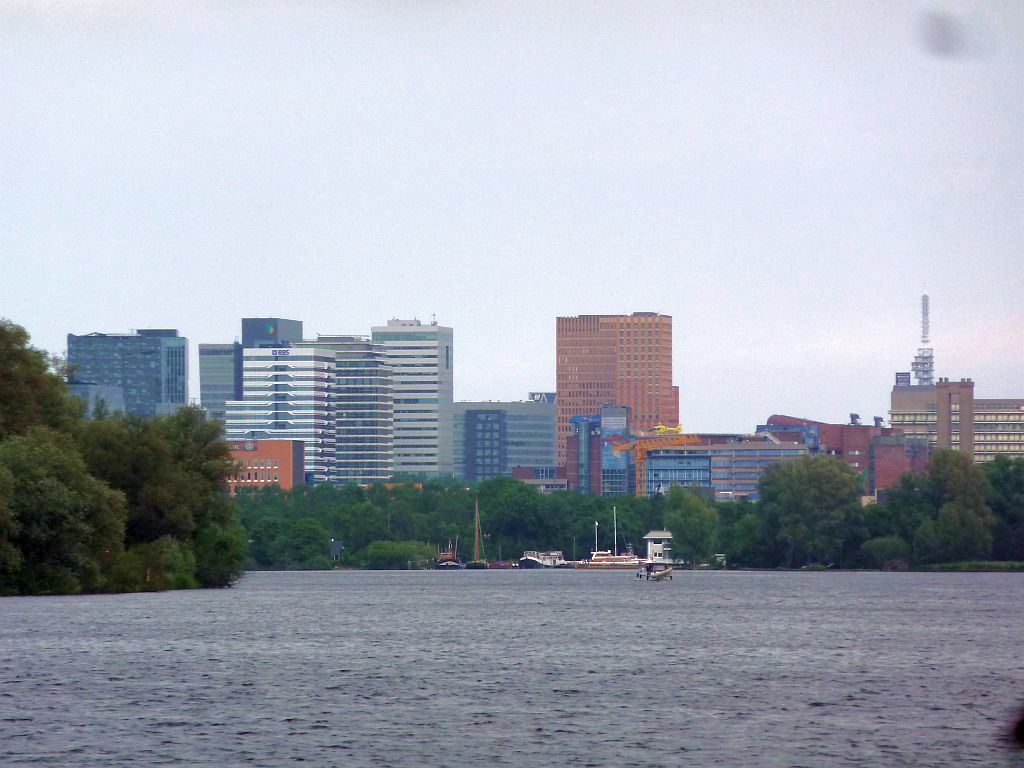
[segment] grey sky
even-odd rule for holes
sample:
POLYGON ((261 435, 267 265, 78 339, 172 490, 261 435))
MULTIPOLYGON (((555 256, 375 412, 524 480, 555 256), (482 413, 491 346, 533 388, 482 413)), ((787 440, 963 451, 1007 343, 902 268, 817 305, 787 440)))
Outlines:
POLYGON ((28 328, 37 347, 63 351, 66 334, 177 326, 193 345, 192 395, 198 398, 196 344, 234 340, 242 315, 301 318, 308 333, 363 333, 392 317, 432 317, 456 330, 456 399, 514 399, 554 387, 555 316, 652 310, 674 315, 674 355, 683 424, 690 430, 749 430, 775 411, 829 420, 885 414, 894 370, 907 370, 918 343, 918 297, 928 283, 937 375, 974 377, 978 397, 1024 396, 1021 252, 1024 226, 1024 5, 1017 3, 820 2, 512 3, 409 2, 221 3, 7 2, 0 6, 0 314, 28 328))

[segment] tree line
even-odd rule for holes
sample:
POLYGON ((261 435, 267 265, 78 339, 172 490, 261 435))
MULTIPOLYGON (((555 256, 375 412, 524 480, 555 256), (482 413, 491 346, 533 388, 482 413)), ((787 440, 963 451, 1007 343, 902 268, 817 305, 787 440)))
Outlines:
POLYGON ((25 329, 0 319, 0 594, 107 592, 228 585, 241 575, 246 556, 246 540, 224 488, 233 465, 218 422, 207 422, 197 408, 184 408, 172 416, 151 419, 107 414, 101 406, 95 419, 83 419, 84 402, 71 396, 52 359, 30 345, 25 329))
POLYGON ((693 563, 716 562, 714 555, 723 554, 732 566, 758 568, 840 567, 851 568, 906 568, 975 560, 1024 561, 1024 461, 1000 459, 981 468, 956 451, 936 451, 927 475, 906 475, 879 504, 861 505, 862 479, 844 463, 829 456, 809 456, 775 465, 761 477, 758 501, 713 502, 687 488, 673 487, 668 494, 647 498, 603 498, 573 493, 542 494, 515 479, 497 478, 474 485, 440 480, 369 487, 323 485, 289 491, 267 488, 239 495, 235 503, 250 540, 250 568, 326 568, 339 564, 358 567, 399 568, 425 564, 451 541, 465 557, 472 549, 474 505, 479 504, 487 559, 516 559, 527 549, 561 549, 568 559, 585 559, 594 545, 594 522, 598 522, 598 548, 624 550, 629 543, 640 551, 646 531, 664 527, 672 532, 675 557, 693 563), (331 539, 345 546, 337 560, 328 555, 331 539), (617 520, 618 540, 612 542, 613 516, 617 520))

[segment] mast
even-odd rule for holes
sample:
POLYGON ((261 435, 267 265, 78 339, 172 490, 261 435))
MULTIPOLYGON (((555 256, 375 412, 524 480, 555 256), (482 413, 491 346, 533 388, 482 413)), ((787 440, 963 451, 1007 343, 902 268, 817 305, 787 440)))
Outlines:
POLYGON ((613 504, 613 555, 617 557, 617 515, 616 508, 613 504))
POLYGON ((478 496, 475 503, 474 543, 474 557, 473 555, 474 562, 479 561, 480 524, 479 521, 479 513, 478 496))
POLYGON ((595 539, 594 552, 598 551, 598 521, 595 521, 595 539))

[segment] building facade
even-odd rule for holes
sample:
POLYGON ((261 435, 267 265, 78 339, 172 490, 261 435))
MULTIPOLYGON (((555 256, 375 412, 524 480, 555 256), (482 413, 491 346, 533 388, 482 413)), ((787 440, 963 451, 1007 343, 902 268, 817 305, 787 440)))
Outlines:
POLYGON ((601 495, 601 473, 602 451, 601 417, 597 415, 577 415, 570 418, 571 433, 566 442, 567 459, 565 469, 568 489, 585 494, 601 495))
POLYGON ((755 434, 726 441, 651 449, 648 453, 644 496, 666 493, 672 485, 692 486, 696 489, 710 489, 716 500, 756 499, 759 479, 767 468, 781 461, 800 457, 808 453, 808 447, 798 442, 784 442, 769 434, 755 434))
POLYGON ((630 315, 583 315, 556 318, 556 367, 558 458, 560 464, 566 463, 566 442, 572 431, 571 420, 574 416, 599 413, 602 406, 613 405, 627 407, 627 428, 632 434, 653 429, 658 424, 676 426, 679 421, 679 390, 672 383, 672 317, 652 312, 636 312, 630 315))
POLYGON ((140 329, 130 334, 91 333, 83 335, 67 334, 68 363, 72 371, 70 384, 87 384, 121 388, 125 414, 147 417, 169 415, 188 404, 188 341, 174 329, 140 329))
POLYGON ((200 402, 208 418, 224 421, 226 413, 226 401, 241 399, 243 390, 243 364, 242 345, 235 342, 227 344, 199 344, 200 402))
POLYGON ((910 437, 917 437, 927 441, 931 449, 953 449, 966 454, 978 463, 988 462, 999 456, 1010 458, 1024 458, 1024 398, 977 399, 974 395, 974 382, 969 378, 956 381, 941 377, 931 386, 905 384, 899 378, 891 393, 890 424, 910 437))
POLYGON ((513 476, 513 468, 526 467, 538 470, 549 470, 549 477, 554 477, 555 457, 555 406, 553 401, 532 399, 524 402, 455 402, 454 407, 454 459, 456 476, 474 482, 478 482, 498 476, 513 476))
POLYGON ((263 317, 261 318, 242 318, 242 346, 247 349, 252 348, 283 347, 303 340, 303 321, 280 318, 263 317))
POLYGON ((922 472, 927 470, 927 442, 917 437, 905 434, 895 428, 882 426, 882 417, 875 417, 872 424, 861 424, 858 414, 851 414, 849 424, 828 423, 778 414, 770 416, 766 424, 758 427, 758 432, 772 433, 782 441, 797 441, 807 446, 809 452, 830 455, 842 461, 864 479, 864 494, 872 496, 895 483, 907 471, 922 472))
POLYGON ((331 480, 335 471, 336 438, 335 393, 335 353, 333 349, 281 347, 244 349, 243 400, 226 402, 225 436, 229 441, 280 439, 302 440, 304 444, 305 479, 308 484, 331 480))
POLYGON ((394 473, 450 478, 454 473, 453 329, 433 323, 424 324, 417 320, 392 319, 384 326, 376 326, 371 329, 373 343, 381 345, 387 362, 391 369, 394 392, 394 473))
POLYGON ((318 336, 316 340, 300 342, 296 347, 311 347, 333 350, 335 355, 334 371, 335 461, 331 481, 343 484, 350 482, 366 485, 390 480, 393 473, 394 438, 393 403, 394 398, 392 372, 382 345, 373 343, 369 338, 357 336, 318 336))
POLYGON ((289 490, 304 483, 304 461, 305 443, 301 440, 279 439, 259 440, 231 440, 227 442, 230 454, 235 463, 235 471, 226 479, 230 494, 234 495, 240 490, 276 486, 284 490, 289 490))

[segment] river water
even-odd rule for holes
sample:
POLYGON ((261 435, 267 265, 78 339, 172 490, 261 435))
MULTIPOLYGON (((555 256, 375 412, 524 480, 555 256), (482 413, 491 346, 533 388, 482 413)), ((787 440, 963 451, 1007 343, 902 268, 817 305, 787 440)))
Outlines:
POLYGON ((960 574, 683 572, 667 583, 636 582, 629 571, 466 571, 458 572, 249 573, 233 589, 133 595, 0 599, 0 766, 465 766, 1023 766, 1024 753, 1006 746, 1001 738, 1024 700, 1024 574, 960 574))

